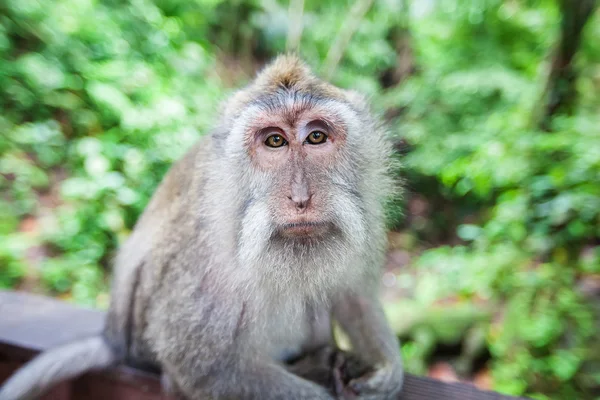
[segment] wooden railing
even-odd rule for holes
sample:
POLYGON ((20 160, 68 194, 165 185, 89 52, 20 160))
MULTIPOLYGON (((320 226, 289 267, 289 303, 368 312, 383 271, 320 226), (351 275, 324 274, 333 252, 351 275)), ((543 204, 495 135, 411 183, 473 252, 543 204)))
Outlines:
MULTIPOLYGON (((50 298, 18 292, 8 292, 0 291, 0 383, 10 376, 17 368, 38 353, 52 347, 100 332, 105 316, 103 312, 81 308, 50 298)), ((125 367, 119 367, 103 372, 86 374, 76 379, 58 385, 41 400, 175 400, 162 393, 158 376, 145 372, 125 367)), ((408 375, 400 400, 508 400, 515 398, 478 390, 470 385, 453 383, 445 383, 427 378, 408 375)))

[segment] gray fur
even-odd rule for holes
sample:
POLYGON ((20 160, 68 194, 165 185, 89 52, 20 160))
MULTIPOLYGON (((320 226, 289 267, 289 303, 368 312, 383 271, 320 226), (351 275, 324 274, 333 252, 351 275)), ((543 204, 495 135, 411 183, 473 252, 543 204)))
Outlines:
MULTIPOLYGON (((378 120, 372 117, 363 98, 320 81, 295 57, 283 56, 271 63, 250 86, 236 94, 224 105, 219 126, 173 166, 164 179, 116 259, 109 314, 104 336, 119 357, 134 363, 160 367, 169 386, 188 399, 332 399, 327 389, 287 371, 283 362, 320 346, 334 345, 330 327, 332 317, 348 328, 355 350, 377 368, 377 375, 362 378, 363 398, 384 399, 397 397, 403 377, 397 341, 387 324, 376 296, 386 243, 383 204, 392 186, 388 171, 390 148, 378 120), (308 169, 303 159, 295 159, 290 169, 274 174, 256 167, 250 158, 247 132, 259 120, 278 112, 291 125, 302 112, 316 112, 331 118, 347 135, 330 168, 308 169), (333 224, 327 237, 300 241, 280 236, 276 228, 281 221, 279 192, 298 174, 316 190, 320 214, 333 224)), ((28 373, 32 385, 40 376, 28 373)), ((0 400, 17 400, 21 397, 1 397, 0 400)), ((48 361, 58 353, 47 353, 48 361)), ((11 379, 8 388, 18 385, 11 379)))

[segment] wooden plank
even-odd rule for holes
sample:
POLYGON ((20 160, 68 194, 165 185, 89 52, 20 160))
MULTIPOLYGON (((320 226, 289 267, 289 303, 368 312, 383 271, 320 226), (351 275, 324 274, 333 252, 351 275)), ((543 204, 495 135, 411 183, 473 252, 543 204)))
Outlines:
POLYGON ((73 382, 72 387, 73 399, 92 400, 174 400, 165 395, 162 390, 158 376, 141 374, 123 367, 118 369, 105 373, 87 374, 73 382))
POLYGON ((408 375, 404 386, 403 393, 399 400, 430 400, 434 399, 479 400, 515 400, 520 398, 503 395, 498 393, 480 390, 468 384, 446 383, 428 378, 408 375))
POLYGON ((68 303, 47 297, 20 292, 14 292, 0 291, 0 341, 5 345, 37 352, 45 350, 81 338, 99 333, 103 326, 105 316, 104 312, 74 306, 68 303))
MULTIPOLYGON (((39 352, 65 343, 100 332, 104 323, 105 312, 77 307, 68 303, 41 296, 18 292, 0 291, 0 382, 3 382, 15 368, 39 352)), ((120 367, 101 373, 86 374, 70 383, 61 384, 43 400, 102 400, 106 399, 119 400, 171 400, 161 392, 159 376, 125 367, 120 367)), ((517 398, 479 390, 470 385, 440 382, 429 378, 407 375, 403 393, 399 400, 513 400, 517 398)))
MULTIPOLYGON (((18 367, 38 353, 75 340, 97 334, 101 332, 106 314, 101 311, 77 307, 71 304, 51 298, 20 292, 0 291, 0 382, 4 381, 18 367)), ((119 400, 165 400, 169 398, 162 394, 159 377, 154 374, 136 370, 123 366, 99 373, 88 373, 72 382, 59 385, 40 400, 77 400, 81 399, 98 400, 110 399, 119 400)))

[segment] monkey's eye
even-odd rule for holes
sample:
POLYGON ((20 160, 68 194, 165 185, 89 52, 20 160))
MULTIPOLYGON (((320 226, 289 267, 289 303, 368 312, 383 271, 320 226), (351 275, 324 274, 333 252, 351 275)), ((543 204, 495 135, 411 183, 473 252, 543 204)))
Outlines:
POLYGON ((313 145, 320 144, 326 142, 327 138, 326 134, 320 131, 312 131, 308 136, 306 140, 309 144, 315 144, 313 145))
POLYGON ((275 134, 270 136, 266 139, 265 143, 268 147, 277 148, 282 146, 286 144, 287 143, 284 138, 280 135, 279 134, 275 134))

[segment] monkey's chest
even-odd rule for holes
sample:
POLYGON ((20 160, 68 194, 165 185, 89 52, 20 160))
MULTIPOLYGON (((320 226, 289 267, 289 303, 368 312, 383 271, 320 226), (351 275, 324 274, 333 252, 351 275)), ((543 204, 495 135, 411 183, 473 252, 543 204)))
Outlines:
POLYGON ((329 313, 324 309, 304 309, 300 311, 293 312, 286 308, 282 308, 277 311, 266 315, 267 319, 262 326, 264 330, 257 336, 258 340, 262 336, 262 345, 266 347, 267 353, 274 359, 280 361, 286 361, 299 355, 308 349, 321 345, 328 342, 330 337, 330 328, 329 313))

